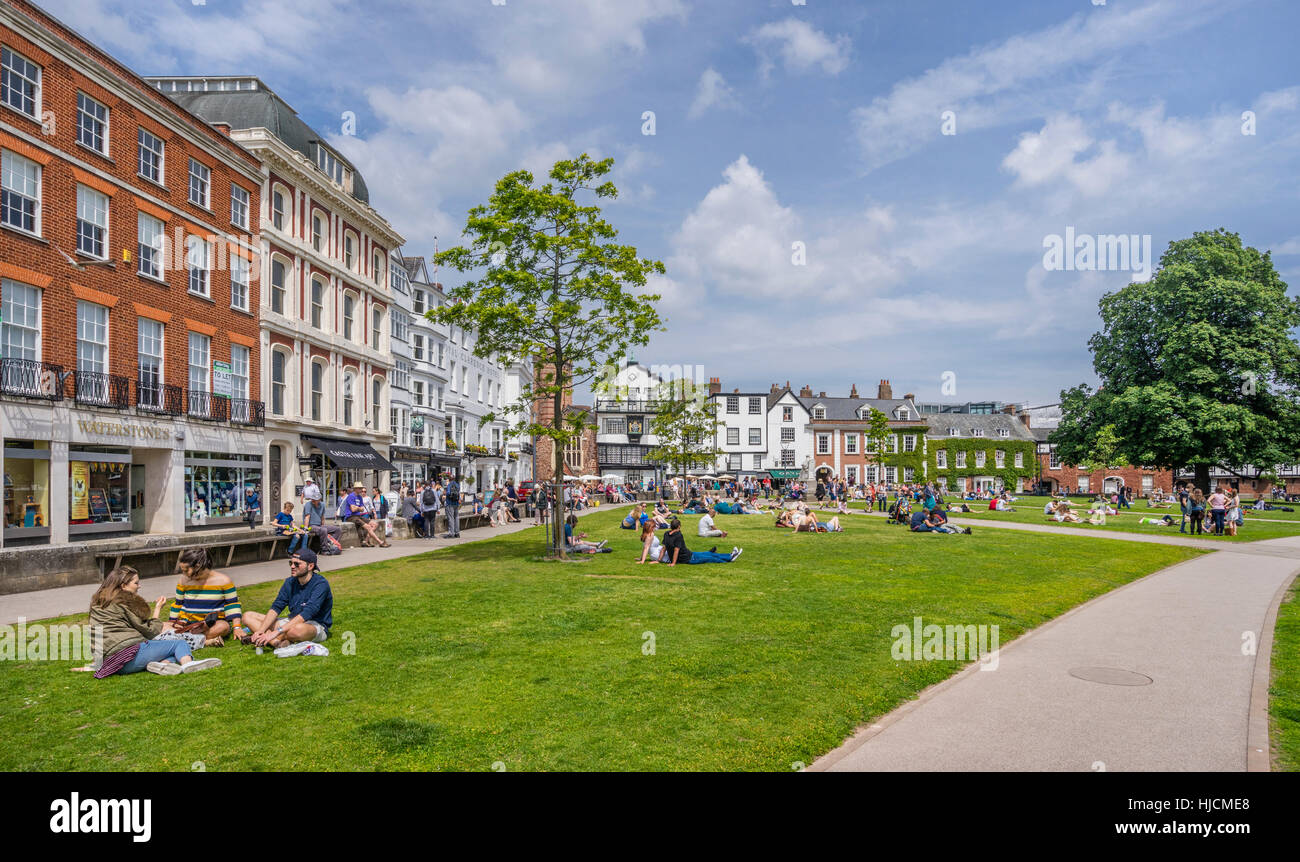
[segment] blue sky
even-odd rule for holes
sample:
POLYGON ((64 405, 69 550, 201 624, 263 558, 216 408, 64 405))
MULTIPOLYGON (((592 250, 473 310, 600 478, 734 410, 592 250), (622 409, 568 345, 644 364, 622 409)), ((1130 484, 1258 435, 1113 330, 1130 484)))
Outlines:
POLYGON ((841 394, 884 378, 925 400, 1055 401, 1060 389, 1094 379, 1086 340, 1097 328, 1096 299, 1135 277, 1124 271, 1048 271, 1043 264, 1044 237, 1065 233, 1150 235, 1155 258, 1174 239, 1223 225, 1273 256, 1287 283, 1300 286, 1300 5, 1288 0, 1062 0, 851 2, 847 0, 534 0, 352 3, 341 0, 133 3, 120 0, 47 0, 44 7, 143 74, 257 74, 358 165, 367 179, 374 205, 408 238, 408 254, 453 244, 469 207, 484 200, 501 174, 521 166, 543 173, 556 159, 584 152, 615 158, 620 199, 605 210, 626 241, 668 265, 667 277, 655 285, 668 328, 637 354, 642 362, 699 365, 729 388, 763 389, 775 381, 841 394), (357 116, 356 136, 340 133, 345 110, 357 116), (940 392, 944 371, 956 373, 956 393, 940 392), (643 135, 644 111, 655 111, 655 135, 643 135), (1254 134, 1242 134, 1245 111, 1253 112, 1254 134), (805 264, 793 264, 794 243, 803 243, 805 264))

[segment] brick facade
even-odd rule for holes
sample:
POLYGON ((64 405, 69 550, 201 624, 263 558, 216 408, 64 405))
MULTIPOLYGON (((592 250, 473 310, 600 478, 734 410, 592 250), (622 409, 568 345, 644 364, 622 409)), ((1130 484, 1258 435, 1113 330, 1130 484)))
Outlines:
POLYGON ((1174 489, 1173 472, 1166 470, 1150 470, 1137 466, 1130 465, 1091 472, 1063 464, 1056 468, 1051 467, 1049 453, 1039 452, 1038 457, 1041 480, 1054 493, 1065 487, 1069 488, 1072 493, 1078 492, 1081 478, 1086 477, 1088 481, 1087 493, 1096 493, 1103 490, 1109 490, 1108 481, 1121 480, 1123 485, 1132 487, 1136 496, 1145 496, 1149 491, 1158 489, 1168 494, 1174 489))

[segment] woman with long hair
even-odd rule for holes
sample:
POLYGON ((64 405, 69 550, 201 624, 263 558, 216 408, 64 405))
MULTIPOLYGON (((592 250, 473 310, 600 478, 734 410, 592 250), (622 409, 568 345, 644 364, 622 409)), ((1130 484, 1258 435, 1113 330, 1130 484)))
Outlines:
POLYGON ((641 527, 640 539, 643 545, 643 552, 637 564, 661 562, 663 557, 663 546, 659 539, 655 523, 649 520, 641 527))
POLYGON ((119 566, 110 572, 92 598, 90 609, 90 623, 99 666, 94 673, 96 678, 147 671, 161 675, 170 675, 217 667, 222 663, 217 659, 193 661, 189 644, 183 640, 153 640, 164 631, 164 625, 159 618, 166 596, 160 596, 151 607, 138 593, 140 582, 138 571, 129 566, 119 566))
POLYGON ((191 627, 196 623, 206 623, 206 646, 224 646, 224 638, 233 632, 239 640, 246 641, 249 636, 247 631, 239 627, 242 620, 242 610, 235 586, 228 576, 213 569, 207 551, 200 547, 188 548, 180 554, 178 563, 181 575, 176 587, 175 601, 166 629, 191 627))
POLYGON ((1195 487, 1190 494, 1188 516, 1191 522, 1191 535, 1203 534, 1203 522, 1205 511, 1205 496, 1202 490, 1195 487))

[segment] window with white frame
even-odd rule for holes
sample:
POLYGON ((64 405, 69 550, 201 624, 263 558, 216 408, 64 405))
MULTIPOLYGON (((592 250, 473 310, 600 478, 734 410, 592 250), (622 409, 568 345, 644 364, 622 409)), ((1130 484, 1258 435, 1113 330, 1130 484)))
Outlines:
POLYGON ((326 231, 324 220, 320 214, 314 213, 312 217, 312 243, 314 251, 321 252, 324 250, 326 231))
POLYGON ((850 432, 845 432, 844 437, 846 454, 857 454, 858 450, 859 434, 850 432))
POLYGON ((1049 469, 1056 470, 1061 469, 1061 462, 1054 447, 1050 450, 1049 459, 1049 469))
POLYGON ((876 454, 878 450, 878 440, 868 437, 864 434, 864 444, 863 451, 867 454, 876 454))
POLYGON ((408 319, 406 313, 399 308, 394 308, 390 315, 391 321, 391 338, 395 341, 407 342, 408 319))
POLYGON ((108 370, 108 333, 109 311, 108 307, 84 301, 77 301, 77 384, 79 398, 95 401, 107 401, 107 386, 95 375, 106 374, 108 370))
MULTIPOLYGON (((382 309, 377 306, 372 308, 372 319, 371 348, 377 351, 380 350, 383 316, 382 309)), ((376 429, 379 424, 376 422, 376 429)))
POLYGON ((482 374, 478 374, 476 384, 476 399, 481 402, 484 400, 484 378, 482 374))
POLYGON ((791 449, 786 449, 781 451, 780 460, 780 467, 785 468, 793 468, 795 465, 795 452, 791 449))
POLYGON ((273 189, 271 200, 271 220, 274 227, 278 230, 284 230, 286 208, 285 195, 279 187, 273 189))
POLYGON ((42 171, 40 164, 5 149, 0 156, 0 223, 33 234, 40 234, 40 195, 42 171))
POLYGON ((246 259, 232 253, 229 257, 231 290, 231 307, 241 311, 249 311, 250 262, 246 259))
POLYGON ((372 378, 372 387, 371 400, 372 408, 371 427, 377 432, 379 431, 383 390, 383 379, 377 376, 372 378))
POLYGON ((739 445, 740 435, 740 428, 730 427, 726 429, 726 441, 727 445, 739 445))
POLYGON ((38 117, 41 98, 41 68, 21 55, 4 46, 0 48, 0 102, 34 119, 38 117))
POLYGON ((210 169, 191 157, 189 161, 188 188, 188 198, 190 202, 206 209, 210 208, 210 169))
POLYGON ((346 340, 354 340, 353 329, 354 331, 354 317, 356 301, 354 297, 350 294, 346 294, 343 301, 343 335, 346 340))
POLYGON ((748 431, 748 444, 752 446, 757 446, 762 444, 762 432, 760 428, 750 428, 748 431))
POLYGON ((311 281, 311 324, 314 328, 321 329, 324 325, 324 302, 326 287, 324 281, 317 277, 313 277, 311 281))
POLYGON ((165 226, 162 221, 144 212, 138 212, 138 227, 137 270, 139 274, 159 279, 161 278, 164 259, 163 248, 165 226))
POLYGON ((401 446, 404 442, 399 432, 401 427, 399 423, 400 421, 400 413, 399 409, 395 407, 391 407, 389 417, 390 435, 395 443, 401 446))
POLYGON ((995 451, 995 466, 998 468, 1005 468, 1005 451, 999 449, 995 451))
POLYGON ((789 422, 793 421, 793 406, 782 406, 782 422, 789 422))
POLYGON ((1019 468, 1023 468, 1024 465, 1023 460, 1023 452, 1016 452, 1013 459, 1014 467, 1019 468))
POLYGON ((1010 433, 1009 429, 1003 428, 998 428, 997 431, 999 437, 1006 438, 1010 437, 1010 433))
POLYGON ((959 436, 959 429, 954 426, 950 426, 947 430, 947 436, 951 437, 955 437, 959 436))
POLYGON ((1154 486, 1153 477, 1150 475, 1143 475, 1141 478, 1141 489, 1144 494, 1148 494, 1152 491, 1154 486))
POLYGON ((354 390, 354 375, 349 372, 345 372, 343 380, 343 392, 342 396, 343 412, 343 424, 348 427, 352 426, 353 420, 354 390))
POLYGON ((739 414, 739 396, 726 396, 726 413, 731 414, 739 414))
POLYGON ((237 185, 231 184, 231 223, 243 229, 249 229, 249 214, 250 194, 247 190, 237 185))
POLYGON ((269 292, 270 307, 273 312, 284 315, 287 295, 286 286, 286 266, 284 262, 276 257, 271 260, 271 288, 269 292))
POLYGON ((820 406, 815 406, 812 410, 812 419, 826 419, 826 411, 824 407, 820 406))
POLYGON ((914 481, 915 473, 915 469, 911 467, 904 467, 903 482, 910 483, 914 481))
POLYGON ((830 433, 818 433, 816 438, 817 452, 818 455, 830 454, 830 433))
POLYGON ((947 449, 940 449, 935 452, 936 462, 936 467, 939 469, 947 469, 947 449))
POLYGON ((325 364, 320 361, 311 361, 310 399, 310 416, 313 421, 321 421, 323 413, 324 381, 325 377, 325 364))
POLYGON ((411 390, 412 400, 415 405, 421 407, 425 406, 425 382, 418 380, 413 380, 411 384, 411 390))
POLYGON ((892 466, 884 467, 885 481, 889 483, 893 483, 897 482, 897 468, 892 466))
POLYGON ((289 362, 287 354, 281 350, 273 349, 271 356, 271 410, 274 415, 285 415, 286 393, 288 368, 289 362))
POLYGON ((40 289, 4 278, 0 283, 2 298, 0 325, 0 349, 3 357, 15 360, 40 361, 41 307, 42 294, 40 289))
POLYGON ((209 336, 200 333, 188 332, 188 380, 190 392, 205 393, 209 391, 210 371, 210 352, 211 340, 209 336))
POLYGON ((903 452, 911 452, 915 451, 917 442, 917 435, 903 435, 903 452))
POLYGON ((752 415, 757 415, 762 413, 762 398, 750 397, 748 400, 748 412, 752 415))
POLYGON ((983 468, 986 464, 986 450, 977 450, 975 454, 975 464, 976 468, 983 468))
POLYGON ((375 251, 372 255, 372 276, 375 282, 382 285, 384 272, 383 263, 383 256, 379 251, 375 251))
POLYGON ((910 420, 910 412, 909 408, 905 407, 900 407, 897 411, 897 418, 900 420, 910 420))
POLYGON ((411 342, 412 356, 413 360, 420 361, 424 361, 425 357, 425 336, 420 333, 413 333, 411 342))
POLYGON ((236 344, 231 344, 231 398, 247 400, 249 393, 249 379, 250 351, 248 347, 236 344))
POLYGON ((793 443, 795 440, 795 428, 780 428, 780 439, 782 443, 793 443))
POLYGON ((163 362, 164 358, 164 326, 161 322, 139 316, 137 330, 138 343, 137 404, 143 407, 158 408, 162 406, 162 388, 164 380, 163 362))
POLYGON ((78 91, 77 138, 78 143, 103 155, 107 155, 108 141, 108 107, 82 92, 78 91))
POLYGON ((206 297, 210 296, 210 244, 200 237, 194 235, 187 237, 187 251, 188 289, 191 294, 206 297))
POLYGON ((317 143, 316 148, 316 162, 319 168, 337 184, 342 185, 344 177, 344 168, 342 162, 329 150, 317 143))
POLYGON ((164 141, 141 127, 138 131, 138 175, 160 185, 164 183, 164 141))
POLYGON ((958 450, 955 455, 955 464, 956 468, 961 469, 966 468, 967 464, 967 452, 963 450, 958 450))
POLYGON ((608 434, 626 434, 626 423, 625 419, 621 417, 615 418, 605 418, 603 421, 603 433, 608 434))
POLYGON ((354 236, 350 233, 345 233, 344 252, 344 262, 346 267, 351 270, 354 270, 356 266, 356 255, 355 248, 356 242, 354 236))
POLYGON ((426 300, 424 291, 416 289, 412 291, 412 309, 414 314, 423 315, 426 311, 426 300))
POLYGON ((971 437, 984 437, 985 435, 984 429, 978 428, 971 428, 971 437))
POLYGON ((890 453, 898 453, 899 449, 899 434, 893 434, 889 436, 890 448, 890 453))
POLYGON ((752 469, 756 471, 762 469, 762 460, 763 458, 762 454, 754 454, 752 462, 752 469))
POLYGON ((86 186, 77 185, 77 252, 99 259, 107 259, 107 240, 109 220, 109 200, 107 195, 86 186))
POLYGON ((403 359, 396 357, 391 379, 392 386, 397 389, 404 390, 409 390, 409 380, 410 364, 403 359))
POLYGON ((1090 477, 1086 476, 1079 476, 1077 479, 1077 487, 1076 492, 1079 494, 1086 494, 1090 492, 1090 477))

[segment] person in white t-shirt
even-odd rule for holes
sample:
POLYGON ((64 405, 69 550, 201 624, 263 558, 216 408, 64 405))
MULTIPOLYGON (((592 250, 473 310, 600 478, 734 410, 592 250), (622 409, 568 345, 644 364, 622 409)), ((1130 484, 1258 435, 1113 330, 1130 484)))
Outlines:
POLYGON ((699 522, 697 536, 704 538, 718 538, 727 536, 727 532, 716 528, 713 516, 716 514, 716 507, 710 506, 699 522))

